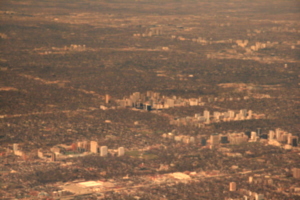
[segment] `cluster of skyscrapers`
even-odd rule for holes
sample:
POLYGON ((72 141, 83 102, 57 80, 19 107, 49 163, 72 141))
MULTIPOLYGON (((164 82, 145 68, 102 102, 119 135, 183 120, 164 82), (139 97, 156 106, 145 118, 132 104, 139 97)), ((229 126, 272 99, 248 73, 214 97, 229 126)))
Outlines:
MULTIPOLYGON (((49 149, 38 149, 37 152, 37 157, 44 160, 53 161, 65 159, 71 155, 71 157, 76 157, 83 156, 87 155, 91 153, 100 155, 101 157, 105 157, 110 153, 111 155, 115 155, 119 157, 124 155, 125 153, 125 149, 124 147, 120 147, 117 149, 110 149, 109 150, 107 146, 99 146, 97 141, 80 141, 79 142, 71 144, 72 145, 66 145, 62 144, 56 145, 49 149)), ((6 150, 9 151, 7 152, 12 151, 15 155, 20 156, 25 160, 27 159, 28 153, 24 152, 19 146, 19 144, 15 143, 14 142, 12 150, 6 150)))
POLYGON ((172 139, 177 142, 181 142, 187 144, 200 144, 203 146, 210 144, 210 147, 213 148, 218 146, 222 144, 228 144, 226 143, 235 144, 240 144, 246 142, 256 142, 261 139, 268 141, 271 146, 275 140, 279 145, 283 144, 288 145, 291 147, 298 147, 298 137, 284 131, 278 128, 277 128, 275 132, 272 130, 269 131, 269 134, 263 134, 261 128, 257 128, 256 131, 249 131, 237 133, 217 134, 213 134, 208 138, 202 135, 193 136, 185 135, 175 135, 172 133, 164 133, 162 136, 163 138, 172 139), (275 139, 278 138, 278 142, 277 139, 275 139))
MULTIPOLYGON (((201 106, 205 105, 206 102, 210 103, 212 102, 221 101, 221 102, 226 100, 231 101, 236 100, 240 100, 243 98, 234 98, 232 97, 228 98, 206 97, 193 98, 185 99, 180 97, 174 96, 173 97, 161 96, 160 93, 151 91, 147 91, 146 94, 138 92, 135 92, 128 97, 125 97, 122 99, 115 100, 118 105, 119 106, 124 108, 129 107, 133 107, 139 109, 151 110, 152 109, 165 109, 184 106, 201 106)), ((106 103, 108 102, 108 98, 110 99, 109 95, 106 95, 106 103)), ((242 99, 248 99, 250 98, 246 96, 242 99)))
POLYGON ((220 112, 216 111, 212 113, 210 111, 206 110, 203 112, 203 116, 199 113, 195 114, 195 116, 193 117, 189 117, 191 116, 181 118, 177 118, 169 122, 174 125, 192 125, 200 127, 204 125, 204 124, 208 124, 212 122, 227 121, 252 119, 253 117, 253 111, 251 110, 242 109, 238 112, 236 112, 232 110, 228 110, 227 112, 220 112))
MULTIPOLYGON (((102 157, 106 157, 108 155, 108 151, 109 151, 107 146, 99 146, 97 141, 93 141, 87 142, 89 141, 85 141, 81 142, 78 142, 77 145, 78 151, 85 152, 83 151, 88 151, 95 154, 99 154, 102 157)), ((124 147, 119 147, 117 150, 117 156, 123 156, 125 154, 125 150, 124 147)))
POLYGON ((299 138, 298 136, 295 136, 291 133, 289 133, 279 128, 278 128, 274 130, 270 130, 268 134, 269 143, 272 144, 276 145, 278 146, 282 144, 286 144, 288 148, 289 145, 294 147, 298 146, 299 138))
POLYGON ((133 107, 139 109, 151 110, 154 109, 162 109, 171 108, 177 106, 184 106, 189 104, 183 99, 174 96, 171 98, 159 95, 161 94, 157 92, 147 91, 146 94, 140 93, 141 92, 136 92, 131 95, 127 99, 126 97, 121 100, 116 100, 117 104, 121 107, 133 107))

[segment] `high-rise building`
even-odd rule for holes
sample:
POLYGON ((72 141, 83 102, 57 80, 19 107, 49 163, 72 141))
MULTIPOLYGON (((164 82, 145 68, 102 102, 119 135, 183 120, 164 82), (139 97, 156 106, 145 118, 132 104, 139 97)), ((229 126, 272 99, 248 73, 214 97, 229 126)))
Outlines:
POLYGON ((90 151, 93 153, 98 153, 98 143, 95 141, 91 141, 90 144, 90 151))
POLYGON ((290 132, 287 136, 287 144, 291 145, 292 143, 292 138, 293 136, 290 132))
POLYGON ((211 118, 210 117, 210 111, 206 110, 204 110, 204 117, 207 119, 211 118))
POLYGON ((282 131, 280 128, 276 128, 275 132, 276 134, 276 139, 278 140, 280 138, 282 131))
POLYGON ((210 136, 210 141, 212 146, 218 145, 220 142, 220 138, 219 134, 215 134, 210 136))
POLYGON ((292 139, 292 144, 291 144, 293 147, 297 147, 298 145, 298 140, 299 140, 298 136, 293 136, 292 139))
POLYGON ((276 133, 272 130, 269 130, 269 137, 268 135, 269 139, 270 140, 274 140, 275 134, 276 133))
POLYGON ((56 161, 56 154, 55 153, 51 153, 51 161, 54 162, 56 161))
POLYGON ((230 182, 229 187, 229 191, 236 191, 236 183, 234 182, 230 182))
POLYGON ((300 179, 300 168, 294 168, 292 169, 293 175, 293 177, 297 179, 300 179))
POLYGON ((83 140, 83 148, 85 151, 89 151, 90 149, 90 142, 85 140, 84 142, 83 140))
POLYGON ((14 152, 18 150, 19 150, 18 145, 19 144, 15 143, 13 145, 13 150, 14 152))
POLYGON ((228 113, 230 118, 234 118, 235 116, 235 112, 233 110, 229 110, 228 113))
MULTIPOLYGON (((81 153, 87 150, 85 148, 85 143, 80 141, 78 142, 77 143, 77 148, 78 152, 82 152, 81 153)), ((88 150, 89 150, 89 149, 88 148, 88 150)))
POLYGON ((118 155, 119 157, 124 155, 125 152, 124 147, 119 147, 118 150, 118 155))
POLYGON ((245 109, 241 109, 240 112, 240 116, 242 117, 246 117, 247 115, 247 110, 245 109))
POLYGON ((251 134, 251 140, 256 141, 257 139, 257 133, 254 131, 252 131, 251 134))
POLYGON ((144 106, 144 110, 149 111, 151 111, 151 105, 147 103, 147 104, 142 105, 144 106))
POLYGON ((215 119, 218 120, 219 120, 219 119, 221 115, 221 113, 220 112, 216 112, 216 110, 213 114, 215 119))
POLYGON ((252 183, 253 181, 253 177, 251 175, 248 180, 249 180, 249 183, 252 183))
POLYGON ((40 158, 44 158, 44 155, 41 149, 38 149, 38 157, 40 158))
POLYGON ((131 107, 133 107, 133 103, 131 99, 126 99, 126 106, 131 107))
POLYGON ((106 94, 105 97, 105 103, 108 104, 110 103, 110 100, 111 98, 109 94, 106 94))
POLYGON ((202 146, 206 146, 206 144, 207 142, 205 138, 201 138, 201 144, 202 146))
POLYGON ((100 156, 102 157, 106 157, 107 155, 107 150, 108 150, 107 146, 101 146, 100 149, 100 156))
POLYGON ((261 128, 257 128, 257 136, 260 137, 261 135, 261 128))
POLYGON ((247 115, 248 119, 251 119, 253 114, 253 111, 251 110, 248 111, 248 117, 247 115))

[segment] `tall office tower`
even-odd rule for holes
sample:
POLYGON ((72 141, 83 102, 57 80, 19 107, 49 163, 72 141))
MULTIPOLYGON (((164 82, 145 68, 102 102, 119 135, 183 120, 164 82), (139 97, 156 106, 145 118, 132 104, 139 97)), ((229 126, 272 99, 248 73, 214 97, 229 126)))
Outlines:
POLYGON ((249 183, 252 183, 253 181, 253 177, 251 175, 248 180, 249 180, 249 183))
POLYGON ((282 130, 280 128, 276 128, 275 132, 276 134, 276 139, 279 140, 282 133, 282 130))
POLYGON ((93 153, 98 153, 98 143, 95 141, 91 141, 90 144, 90 151, 93 153))
POLYGON ((251 119, 253 114, 253 111, 251 110, 248 111, 248 117, 247 115, 248 119, 251 119))
POLYGON ((134 103, 138 102, 140 98, 140 92, 137 92, 133 93, 130 97, 130 98, 133 102, 134 103))
POLYGON ((18 150, 19 150, 18 145, 19 144, 15 143, 13 145, 13 150, 14 152, 18 150))
POLYGON ((108 150, 107 146, 101 146, 100 149, 100 156, 102 157, 106 157, 107 155, 107 150, 108 150))
POLYGON ((214 112, 213 114, 215 119, 218 120, 220 119, 221 113, 219 112, 214 112))
POLYGON ((89 151, 90 149, 90 142, 88 141, 83 141, 83 144, 85 151, 89 151))
POLYGON ((251 140, 256 141, 257 139, 257 133, 254 131, 252 131, 251 134, 251 140))
POLYGON ((82 142, 78 141, 77 144, 77 151, 81 153, 82 151, 83 153, 83 146, 82 142))
POLYGON ((42 150, 40 149, 38 149, 38 157, 40 158, 44 158, 44 155, 42 150))
POLYGON ((229 187, 229 191, 236 191, 236 182, 230 182, 229 187))
POLYGON ((56 161, 56 154, 55 153, 51 153, 51 160, 52 162, 56 161))
POLYGON ((246 117, 247 115, 247 110, 245 109, 241 109, 240 112, 240 116, 242 117, 246 117))
POLYGON ((212 146, 218 145, 220 142, 220 138, 219 134, 215 134, 210 136, 210 141, 212 146))
POLYGON ((126 106, 131 107, 133 107, 133 103, 131 99, 126 99, 126 106))
POLYGON ((124 147, 119 147, 118 150, 118 155, 119 157, 124 155, 125 152, 124 147))
POLYGON ((111 96, 108 94, 106 94, 105 97, 105 103, 108 104, 110 103, 111 96))
POLYGON ((207 120, 211 119, 210 118, 210 111, 206 110, 204 110, 204 116, 206 119, 207 120))
POLYGON ((234 118, 235 116, 235 112, 233 110, 229 110, 228 113, 230 118, 234 118))
POLYGON ((207 140, 206 139, 202 137, 201 140, 201 144, 202 146, 206 146, 207 140))
POLYGON ((287 136, 287 144, 292 145, 292 138, 293 136, 290 132, 287 136))
POLYGON ((261 135, 261 128, 257 128, 257 136, 260 137, 261 135))
POLYGON ((298 136, 293 136, 292 139, 292 145, 293 147, 297 147, 298 145, 299 140, 298 136))
POLYGON ((151 104, 144 104, 144 109, 147 111, 151 111, 151 107, 152 109, 151 104))
POLYGON ((300 168, 294 168, 292 169, 293 175, 293 177, 297 179, 300 179, 300 168))
POLYGON ((269 140, 274 140, 275 134, 276 133, 272 130, 269 130, 269 140))

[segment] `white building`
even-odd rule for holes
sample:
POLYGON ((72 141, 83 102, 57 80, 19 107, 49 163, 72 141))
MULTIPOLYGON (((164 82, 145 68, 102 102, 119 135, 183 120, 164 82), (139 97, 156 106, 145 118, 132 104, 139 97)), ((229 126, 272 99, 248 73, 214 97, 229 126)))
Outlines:
POLYGON ((106 157, 107 156, 107 152, 108 150, 107 146, 101 146, 100 149, 100 156, 102 157, 106 157))
POLYGON ((124 147, 119 147, 118 150, 118 155, 119 157, 124 155, 125 153, 124 147))

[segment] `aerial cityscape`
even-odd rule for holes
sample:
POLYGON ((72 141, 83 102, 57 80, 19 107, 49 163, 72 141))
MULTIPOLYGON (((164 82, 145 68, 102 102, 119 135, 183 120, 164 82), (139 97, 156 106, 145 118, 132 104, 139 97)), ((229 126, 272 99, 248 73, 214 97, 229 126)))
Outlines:
POLYGON ((0 6, 0 199, 49 200, 99 200, 296 200, 300 198, 300 1, 296 0, 67 0, 2 0, 0 6))

